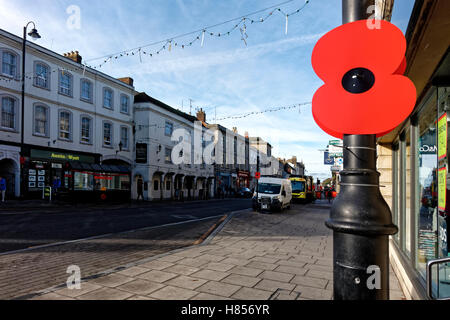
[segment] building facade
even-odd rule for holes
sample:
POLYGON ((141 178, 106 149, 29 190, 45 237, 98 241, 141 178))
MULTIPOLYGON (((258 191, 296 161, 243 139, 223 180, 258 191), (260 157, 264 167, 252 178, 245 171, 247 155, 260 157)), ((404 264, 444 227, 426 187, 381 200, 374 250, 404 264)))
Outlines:
POLYGON ((0 175, 6 176, 9 197, 30 196, 41 196, 43 186, 51 186, 57 181, 56 186, 62 191, 108 191, 112 190, 129 192, 130 186, 129 172, 133 160, 132 153, 132 100, 135 93, 131 78, 119 80, 84 66, 78 51, 60 55, 36 44, 27 42, 26 51, 26 65, 22 66, 22 39, 3 30, 0 31, 0 175), (22 71, 25 67, 24 127, 21 126, 21 113, 22 71))
POLYGON ((136 161, 133 172, 134 187, 131 194, 134 199, 138 199, 138 189, 143 190, 143 198, 150 201, 174 199, 206 199, 214 196, 213 192, 214 182, 214 169, 212 164, 207 164, 203 161, 203 157, 195 152, 195 141, 200 144, 200 148, 204 148, 203 133, 208 129, 197 118, 173 108, 160 101, 153 98, 144 93, 140 93, 134 97, 134 109, 136 146, 135 144, 136 161), (200 132, 199 137, 195 136, 196 127, 200 132), (180 150, 181 143, 187 144, 180 150))

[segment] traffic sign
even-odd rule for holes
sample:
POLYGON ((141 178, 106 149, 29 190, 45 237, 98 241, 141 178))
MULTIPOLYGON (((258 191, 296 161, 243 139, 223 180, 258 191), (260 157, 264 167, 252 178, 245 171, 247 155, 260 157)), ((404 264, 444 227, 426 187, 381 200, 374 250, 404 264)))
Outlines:
POLYGON ((255 175, 255 177, 258 181, 261 177, 261 173, 260 172, 256 172, 255 175))

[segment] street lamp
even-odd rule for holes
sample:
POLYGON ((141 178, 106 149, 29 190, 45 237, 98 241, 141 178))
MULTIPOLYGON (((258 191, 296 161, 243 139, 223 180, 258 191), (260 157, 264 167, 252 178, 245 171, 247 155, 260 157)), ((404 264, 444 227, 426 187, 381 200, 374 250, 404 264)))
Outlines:
MULTIPOLYGON (((25 25, 23 32, 23 37, 22 60, 22 77, 21 106, 21 159, 22 169, 23 169, 24 145, 24 123, 25 103, 24 98, 25 100, 25 65, 26 45, 27 29, 30 24, 33 24, 33 28, 28 34, 34 41, 41 38, 37 30, 34 22, 30 21, 25 25)), ((20 171, 22 175, 21 184, 22 186, 21 191, 21 195, 23 198, 24 187, 23 170, 20 171)))

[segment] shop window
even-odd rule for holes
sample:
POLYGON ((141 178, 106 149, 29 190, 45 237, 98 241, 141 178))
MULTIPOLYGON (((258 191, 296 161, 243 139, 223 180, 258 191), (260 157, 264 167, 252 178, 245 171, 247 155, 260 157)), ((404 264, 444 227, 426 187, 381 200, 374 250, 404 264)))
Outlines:
POLYGON ((59 73, 59 87, 58 91, 60 94, 72 97, 73 93, 73 76, 68 72, 62 69, 59 73))
POLYGON ((126 191, 130 190, 130 179, 129 175, 121 174, 98 173, 94 173, 95 187, 96 190, 108 191, 109 190, 117 190, 126 191))
POLYGON ((34 85, 41 88, 46 89, 50 89, 50 67, 47 65, 41 62, 36 62, 34 67, 35 71, 34 85))
POLYGON ((37 135, 46 137, 49 135, 48 132, 49 116, 48 107, 41 105, 36 105, 34 108, 34 134, 37 135))
POLYGON ((438 162, 437 137, 437 128, 436 124, 437 110, 437 105, 435 95, 432 95, 427 101, 419 114, 417 152, 418 157, 417 170, 418 179, 416 192, 417 192, 415 221, 417 226, 416 264, 419 271, 425 276, 426 262, 436 258, 437 240, 436 232, 437 230, 438 204, 437 166, 438 162))
POLYGON ((74 190, 93 191, 94 189, 94 174, 91 172, 74 172, 74 190))
POLYGON ((12 97, 4 96, 5 97, 1 97, 1 112, 0 116, 1 120, 1 127, 5 129, 9 129, 14 130, 16 129, 16 120, 17 106, 18 104, 16 99, 12 97))

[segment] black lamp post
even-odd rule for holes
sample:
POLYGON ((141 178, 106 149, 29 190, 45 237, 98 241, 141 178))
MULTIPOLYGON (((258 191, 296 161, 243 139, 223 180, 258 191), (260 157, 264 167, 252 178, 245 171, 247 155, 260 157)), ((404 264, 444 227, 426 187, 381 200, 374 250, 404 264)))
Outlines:
MULTIPOLYGON (((389 300, 389 256, 388 237, 398 231, 397 227, 393 224, 390 210, 379 190, 379 174, 376 169, 376 134, 369 135, 344 135, 344 170, 340 172, 341 179, 339 196, 335 200, 331 209, 330 219, 326 222, 327 226, 333 230, 334 300, 389 300)), ((355 94, 367 91, 372 87, 374 81, 372 71, 360 68, 351 70, 343 77, 342 82, 344 89, 355 94)), ((366 11, 368 7, 375 4, 375 0, 343 0, 343 24, 368 18, 371 14, 366 11)))
MULTIPOLYGON (((24 158, 24 127, 25 105, 25 65, 26 45, 27 29, 30 24, 33 24, 33 29, 27 34, 34 40, 40 39, 41 37, 36 29, 35 24, 32 20, 26 24, 23 30, 23 36, 22 59, 22 76, 21 105, 21 157, 24 158)), ((25 187, 24 189, 23 168, 22 164, 21 172, 22 176, 21 183, 22 186, 21 191, 21 195, 23 198, 25 187)), ((23 162, 21 158, 21 165, 23 162)))

